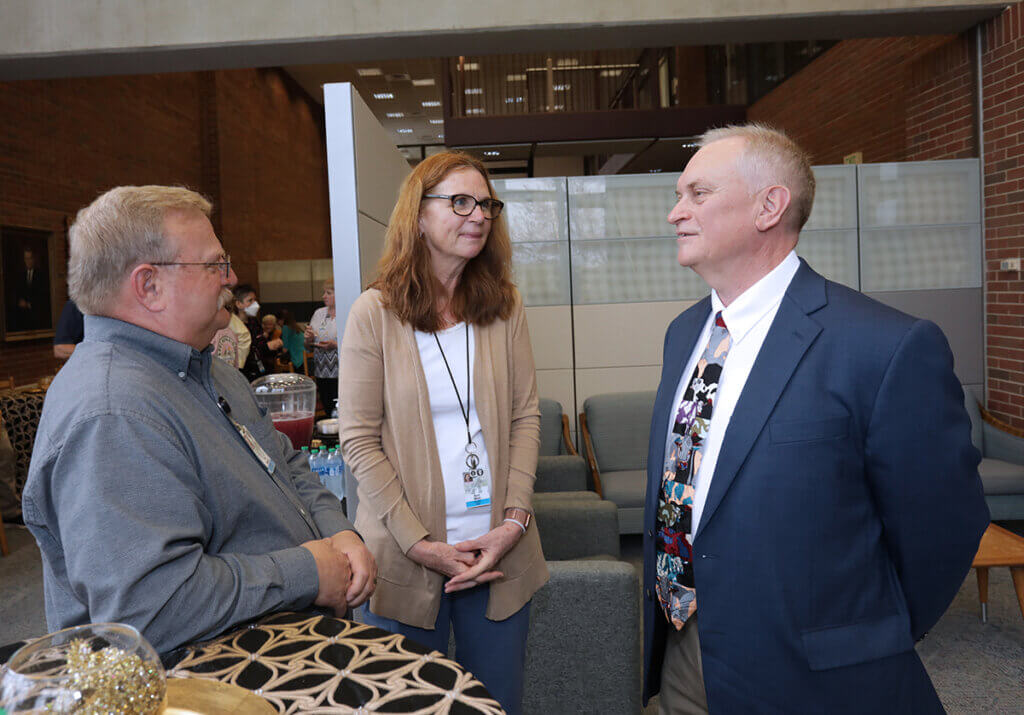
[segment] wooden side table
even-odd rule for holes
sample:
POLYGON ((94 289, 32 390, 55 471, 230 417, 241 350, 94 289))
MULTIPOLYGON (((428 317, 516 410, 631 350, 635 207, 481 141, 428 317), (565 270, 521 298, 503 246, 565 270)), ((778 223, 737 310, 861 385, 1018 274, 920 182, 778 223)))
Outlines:
POLYGON ((1009 567, 1021 611, 1024 617, 1024 538, 995 524, 990 524, 984 533, 972 565, 976 569, 981 607, 981 618, 983 623, 987 622, 988 572, 990 567, 1009 567))

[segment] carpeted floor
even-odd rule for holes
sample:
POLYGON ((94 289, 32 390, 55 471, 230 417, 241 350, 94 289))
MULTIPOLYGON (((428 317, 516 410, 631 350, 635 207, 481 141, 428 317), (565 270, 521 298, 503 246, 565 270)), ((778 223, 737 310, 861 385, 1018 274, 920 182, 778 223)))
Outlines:
MULTIPOLYGON (((1024 619, 1017 603, 1008 569, 990 570, 989 603, 989 623, 980 623, 976 579, 972 571, 948 611, 918 649, 944 704, 951 715, 972 713, 1024 713, 1024 619)), ((0 646, 47 632, 43 602, 41 565, 38 550, 30 534, 24 528, 8 525, 6 529, 12 552, 8 557, 0 558, 0 646)), ((623 536, 622 541, 623 558, 638 567, 642 564, 641 540, 639 536, 623 536)), ((657 715, 657 701, 655 697, 644 711, 644 715, 657 715)), ((1024 534, 1024 522, 1009 524, 1019 533, 1024 534)))

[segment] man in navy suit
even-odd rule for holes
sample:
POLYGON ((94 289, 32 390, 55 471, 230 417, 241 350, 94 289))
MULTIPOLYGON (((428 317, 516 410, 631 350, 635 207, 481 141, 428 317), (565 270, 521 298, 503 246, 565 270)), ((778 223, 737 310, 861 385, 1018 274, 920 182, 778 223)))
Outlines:
POLYGON ((898 312, 816 273, 793 252, 814 200, 814 179, 806 154, 783 134, 755 125, 708 131, 677 183, 678 202, 667 217, 676 227, 679 264, 693 269, 712 287, 712 294, 677 317, 667 329, 662 374, 651 425, 644 535, 645 701, 660 690, 661 713, 713 712, 920 713, 943 711, 914 645, 941 617, 966 576, 989 517, 977 471, 978 459, 948 343, 935 324, 898 312))

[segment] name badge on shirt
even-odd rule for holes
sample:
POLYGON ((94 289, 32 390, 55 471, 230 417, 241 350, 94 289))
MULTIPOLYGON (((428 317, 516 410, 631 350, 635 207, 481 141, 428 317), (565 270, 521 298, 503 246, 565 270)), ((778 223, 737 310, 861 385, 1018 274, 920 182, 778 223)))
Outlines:
POLYGON ((463 472, 463 482, 467 508, 483 507, 491 505, 489 477, 486 469, 476 452, 467 449, 466 468, 463 472))
POLYGON ((269 474, 273 474, 275 467, 275 462, 265 451, 252 435, 248 428, 232 420, 237 430, 250 449, 264 468, 269 474))

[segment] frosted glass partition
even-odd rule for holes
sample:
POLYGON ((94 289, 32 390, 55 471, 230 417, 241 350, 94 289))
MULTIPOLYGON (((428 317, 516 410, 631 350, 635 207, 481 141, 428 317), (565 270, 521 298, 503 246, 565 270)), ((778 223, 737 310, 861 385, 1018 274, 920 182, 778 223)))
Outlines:
POLYGON ((573 177, 568 178, 570 235, 573 241, 596 240, 619 238, 649 238, 658 237, 675 238, 674 227, 667 222, 667 216, 675 202, 675 186, 678 174, 661 174, 573 177))
POLYGON ((858 170, 860 222, 862 228, 980 223, 980 190, 979 167, 977 159, 862 165, 858 170))
POLYGON ((815 199, 811 214, 802 231, 796 251, 817 271, 830 280, 858 289, 860 284, 858 255, 857 214, 857 167, 853 165, 830 165, 813 167, 816 184, 815 199))
POLYGON ((857 167, 853 165, 828 165, 812 167, 816 184, 815 199, 811 214, 802 231, 808 231, 834 229, 854 229, 858 226, 857 215, 857 167))
POLYGON ((868 292, 961 288, 980 288, 982 284, 982 261, 979 163, 974 159, 865 165, 858 168, 861 263, 861 290, 868 292))
POLYGON ((874 229, 861 231, 862 291, 867 292, 930 289, 965 288, 980 288, 982 284, 982 265, 979 225, 964 226, 874 229))
POLYGON ((856 228, 841 230, 802 231, 796 250, 799 256, 805 259, 812 268, 826 278, 854 289, 860 289, 858 233, 856 228))
POLYGON ((514 278, 527 306, 569 305, 571 301, 567 215, 566 184, 564 178, 531 178, 519 179, 492 180, 496 194, 506 204, 503 212, 509 229, 512 242, 514 278))
POLYGON ((680 267, 676 259, 677 247, 674 239, 632 239, 572 242, 572 274, 574 303, 578 305, 659 301, 692 300, 705 296, 709 291, 708 286, 692 271, 680 267))
POLYGON ((667 216, 675 202, 676 174, 573 177, 568 178, 569 224, 571 241, 573 298, 575 304, 622 303, 691 299, 707 294, 707 286, 692 273, 681 269, 675 259, 677 249, 673 226, 667 222, 667 216))

